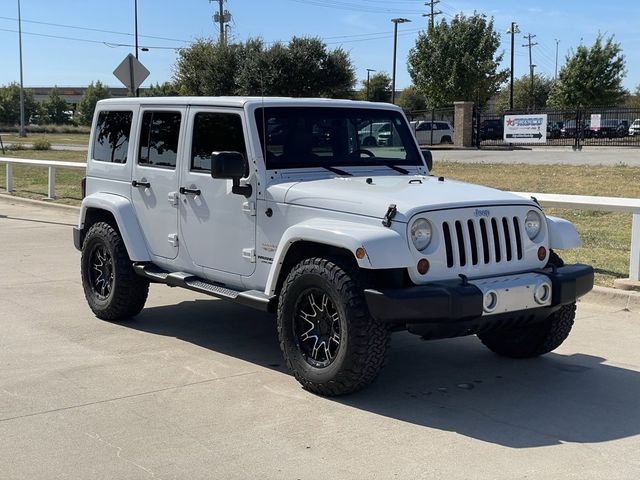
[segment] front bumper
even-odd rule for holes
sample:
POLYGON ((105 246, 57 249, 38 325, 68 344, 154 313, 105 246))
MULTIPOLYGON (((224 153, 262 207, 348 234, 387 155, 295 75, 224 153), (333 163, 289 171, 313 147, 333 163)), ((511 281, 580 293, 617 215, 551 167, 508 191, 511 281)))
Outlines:
MULTIPOLYGON (((592 289, 594 275, 592 266, 576 264, 553 269, 549 268, 534 272, 547 277, 551 288, 551 297, 543 306, 530 302, 523 303, 521 309, 512 307, 508 312, 488 314, 484 305, 486 288, 475 285, 473 280, 465 282, 458 279, 407 288, 374 290, 370 289, 365 290, 365 296, 371 316, 383 322, 392 325, 406 328, 411 332, 429 336, 433 338, 442 338, 472 334, 491 328, 497 328, 508 323, 531 323, 545 318, 563 305, 571 303, 592 289)), ((509 288, 504 288, 504 292, 509 292, 509 288)))

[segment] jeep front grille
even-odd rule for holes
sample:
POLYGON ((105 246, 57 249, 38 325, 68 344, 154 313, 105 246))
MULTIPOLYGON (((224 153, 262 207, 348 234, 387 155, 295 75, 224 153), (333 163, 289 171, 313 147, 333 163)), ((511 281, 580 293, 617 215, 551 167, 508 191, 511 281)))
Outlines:
POLYGON ((513 217, 499 217, 449 221, 443 222, 442 227, 446 251, 447 263, 448 268, 471 266, 482 264, 510 262, 523 259, 523 250, 520 223, 518 217, 513 217))

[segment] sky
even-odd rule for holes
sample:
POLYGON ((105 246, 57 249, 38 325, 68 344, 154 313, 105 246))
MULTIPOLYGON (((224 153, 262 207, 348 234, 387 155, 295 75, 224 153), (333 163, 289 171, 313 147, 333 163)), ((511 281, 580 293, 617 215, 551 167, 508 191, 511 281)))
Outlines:
MULTIPOLYGON (((411 84, 406 62, 408 53, 427 24, 425 0, 225 0, 225 8, 232 14, 229 35, 233 40, 243 41, 251 37, 260 37, 266 42, 287 41, 294 36, 321 37, 330 49, 340 47, 349 53, 356 71, 359 88, 369 69, 391 74, 393 46, 393 17, 404 17, 412 22, 398 25, 397 89, 411 84)), ((134 51, 134 0, 20 0, 22 16, 24 87, 51 86, 84 86, 97 79, 110 86, 122 86, 112 72, 126 56, 134 51)), ((614 0, 605 3, 593 0, 572 1, 538 0, 527 2, 508 0, 443 0, 434 7, 442 13, 435 18, 449 20, 458 13, 472 14, 474 10, 494 18, 495 27, 502 37, 503 66, 508 68, 510 39, 506 32, 512 21, 517 22, 521 33, 515 37, 515 77, 528 74, 528 52, 523 35, 530 33, 536 35, 532 52, 536 72, 554 77, 557 38, 559 69, 570 51, 581 43, 591 46, 599 32, 606 35, 615 34, 626 58, 627 75, 623 83, 630 91, 640 84, 640 3, 636 0, 614 0)), ((176 49, 187 46, 197 38, 218 38, 218 27, 211 18, 218 5, 217 0, 138 0, 139 46, 149 47, 149 51, 139 52, 140 60, 152 73, 142 86, 171 80, 177 56, 176 49)), ((0 85, 19 81, 17 0, 0 0, 0 85)))

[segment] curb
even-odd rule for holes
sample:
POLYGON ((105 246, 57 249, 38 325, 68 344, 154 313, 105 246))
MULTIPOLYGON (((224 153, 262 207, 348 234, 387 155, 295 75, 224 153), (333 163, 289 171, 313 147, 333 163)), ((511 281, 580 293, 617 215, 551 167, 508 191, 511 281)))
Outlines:
POLYGON ((592 291, 583 297, 582 297, 581 301, 589 304, 604 305, 622 310, 637 312, 640 312, 640 292, 626 290, 622 290, 609 287, 594 286, 592 291))
POLYGON ((25 204, 42 207, 47 207, 60 209, 69 211, 78 212, 80 211, 80 207, 76 206, 59 204, 54 203, 50 201, 46 201, 30 199, 2 193, 0 195, 0 199, 5 201, 25 204))

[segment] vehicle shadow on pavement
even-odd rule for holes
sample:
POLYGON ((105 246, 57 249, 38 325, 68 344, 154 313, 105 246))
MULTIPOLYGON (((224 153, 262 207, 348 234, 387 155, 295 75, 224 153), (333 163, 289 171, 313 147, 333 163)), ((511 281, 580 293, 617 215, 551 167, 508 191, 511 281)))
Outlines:
MULTIPOLYGON (((420 426, 454 432, 483 441, 514 448, 526 448, 555 445, 567 442, 596 443, 634 436, 640 433, 640 372, 604 363, 606 359, 584 354, 567 355, 552 353, 536 359, 514 360, 499 357, 488 350, 475 337, 423 342, 419 337, 404 332, 394 334, 389 362, 375 383, 354 395, 325 399, 420 426)), ((287 372, 279 349, 275 326, 275 317, 229 303, 212 300, 194 300, 175 305, 147 308, 127 327, 155 334, 170 336, 271 369, 287 372)))

